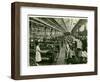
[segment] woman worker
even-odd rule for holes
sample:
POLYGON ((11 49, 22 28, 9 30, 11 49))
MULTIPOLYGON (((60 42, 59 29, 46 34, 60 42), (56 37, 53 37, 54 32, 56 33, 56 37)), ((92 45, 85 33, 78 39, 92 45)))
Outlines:
POLYGON ((47 53, 49 51, 47 50, 40 50, 39 44, 38 41, 35 42, 36 46, 36 57, 35 55, 36 64, 39 65, 39 62, 43 61, 42 60, 41 53, 47 53))

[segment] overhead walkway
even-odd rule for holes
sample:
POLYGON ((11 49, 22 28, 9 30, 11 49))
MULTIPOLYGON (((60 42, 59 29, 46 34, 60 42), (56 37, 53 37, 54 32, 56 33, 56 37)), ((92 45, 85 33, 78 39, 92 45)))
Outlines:
POLYGON ((77 30, 77 28, 78 30, 81 26, 86 24, 87 23, 87 19, 80 19, 76 25, 74 27, 71 32, 73 35, 77 30))

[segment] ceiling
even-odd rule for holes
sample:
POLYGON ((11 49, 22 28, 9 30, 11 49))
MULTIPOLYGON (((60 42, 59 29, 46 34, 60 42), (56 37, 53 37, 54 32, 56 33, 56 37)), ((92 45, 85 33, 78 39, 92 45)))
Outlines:
POLYGON ((69 32, 75 32, 80 26, 81 28, 81 25, 85 24, 87 21, 87 19, 73 18, 75 17, 71 18, 73 17, 68 18, 70 17, 60 18, 62 17, 58 18, 54 18, 42 17, 29 17, 29 21, 30 21, 39 25, 46 26, 57 30, 64 33, 69 32))

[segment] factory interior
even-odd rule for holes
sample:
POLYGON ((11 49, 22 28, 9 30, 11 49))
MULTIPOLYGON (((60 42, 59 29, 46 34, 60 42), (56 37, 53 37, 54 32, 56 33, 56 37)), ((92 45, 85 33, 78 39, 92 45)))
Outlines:
POLYGON ((86 64, 88 59, 87 52, 87 34, 88 36, 87 29, 87 22, 88 24, 87 18, 71 17, 41 17, 43 16, 37 17, 33 16, 29 16, 29 34, 29 64, 30 66, 34 66, 38 65, 36 63, 35 55, 36 57, 36 46, 35 42, 38 41, 40 49, 41 50, 47 50, 47 52, 45 53, 40 53, 41 55, 41 62, 40 60, 39 65, 61 65, 78 64, 86 64))

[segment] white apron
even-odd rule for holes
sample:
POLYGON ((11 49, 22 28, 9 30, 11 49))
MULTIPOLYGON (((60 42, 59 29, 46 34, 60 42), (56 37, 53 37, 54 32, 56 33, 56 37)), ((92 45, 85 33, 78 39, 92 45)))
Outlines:
POLYGON ((36 57, 35 55, 36 62, 40 62, 42 60, 40 50, 39 46, 36 46, 36 57))

